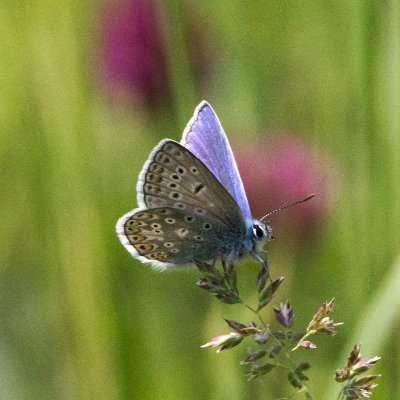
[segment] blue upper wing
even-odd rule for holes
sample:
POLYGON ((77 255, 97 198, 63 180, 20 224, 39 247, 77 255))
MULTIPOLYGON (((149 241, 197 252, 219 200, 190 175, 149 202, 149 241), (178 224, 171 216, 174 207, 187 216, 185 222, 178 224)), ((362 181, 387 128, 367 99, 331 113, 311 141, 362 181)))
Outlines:
POLYGON ((212 108, 206 101, 202 101, 197 107, 193 116, 184 131, 181 144, 189 150, 205 164, 236 201, 242 213, 247 226, 252 226, 252 218, 248 202, 235 160, 226 135, 215 113, 212 108))

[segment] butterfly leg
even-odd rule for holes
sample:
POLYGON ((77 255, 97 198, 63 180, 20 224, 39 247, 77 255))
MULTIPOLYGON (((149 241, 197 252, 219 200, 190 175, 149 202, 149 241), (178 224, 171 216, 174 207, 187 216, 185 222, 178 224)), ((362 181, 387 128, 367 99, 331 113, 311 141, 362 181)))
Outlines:
POLYGON ((267 275, 270 281, 272 282, 272 281, 271 277, 269 273, 268 262, 268 258, 266 254, 265 259, 265 260, 258 255, 257 253, 253 252, 252 251, 252 255, 262 266, 262 267, 267 275))

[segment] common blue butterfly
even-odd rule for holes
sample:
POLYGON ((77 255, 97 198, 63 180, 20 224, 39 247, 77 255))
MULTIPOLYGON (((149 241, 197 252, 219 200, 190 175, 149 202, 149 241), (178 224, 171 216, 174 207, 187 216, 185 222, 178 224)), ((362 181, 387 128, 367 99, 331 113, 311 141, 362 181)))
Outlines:
POLYGON ((162 269, 183 265, 220 259, 227 264, 242 256, 249 253, 266 267, 261 255, 263 244, 271 238, 272 230, 268 224, 252 218, 248 202, 233 154, 224 131, 213 109, 206 101, 201 101, 184 131, 181 143, 168 139, 162 140, 152 151, 140 173, 137 185, 137 196, 138 208, 134 209, 123 216, 117 221, 116 230, 120 241, 133 257, 143 262, 150 262, 155 268, 162 269))

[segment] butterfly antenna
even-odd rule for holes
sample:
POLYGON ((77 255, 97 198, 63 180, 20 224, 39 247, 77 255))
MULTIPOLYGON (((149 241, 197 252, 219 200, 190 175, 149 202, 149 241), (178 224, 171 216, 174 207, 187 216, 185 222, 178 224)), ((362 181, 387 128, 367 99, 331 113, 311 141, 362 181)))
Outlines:
POLYGON ((302 199, 291 203, 274 210, 268 213, 259 220, 262 222, 263 222, 263 220, 271 215, 276 213, 282 210, 293 206, 307 201, 314 197, 316 195, 313 193, 302 199))

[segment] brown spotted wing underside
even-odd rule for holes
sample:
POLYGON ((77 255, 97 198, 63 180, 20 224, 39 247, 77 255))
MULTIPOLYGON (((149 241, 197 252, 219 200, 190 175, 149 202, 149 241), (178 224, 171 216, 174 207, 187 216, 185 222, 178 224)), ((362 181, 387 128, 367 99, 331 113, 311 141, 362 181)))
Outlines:
POLYGON ((167 139, 161 142, 152 152, 140 175, 137 188, 139 208, 124 215, 117 223, 117 231, 121 241, 134 257, 160 268, 190 263, 196 260, 205 261, 229 254, 242 242, 246 234, 245 222, 238 206, 233 198, 203 163, 188 150, 177 142, 167 139))

